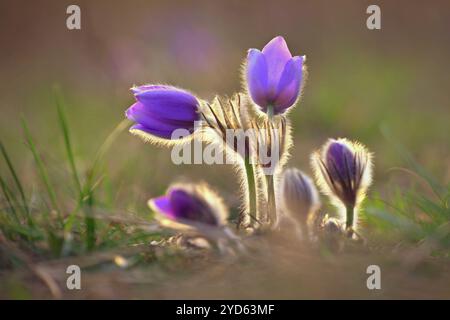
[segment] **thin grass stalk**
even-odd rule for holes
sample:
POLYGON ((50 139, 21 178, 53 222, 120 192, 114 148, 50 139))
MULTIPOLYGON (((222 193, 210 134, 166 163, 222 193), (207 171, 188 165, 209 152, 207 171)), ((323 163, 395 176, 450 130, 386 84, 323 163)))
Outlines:
POLYGON ((13 204, 14 199, 13 196, 10 191, 2 177, 0 175, 0 185, 6 201, 8 204, 9 208, 16 223, 20 224, 20 220, 14 207, 14 202, 13 204))
POLYGON ((55 99, 57 107, 58 117, 59 122, 63 133, 64 143, 72 175, 73 180, 77 191, 79 196, 79 201, 81 201, 83 197, 82 194, 82 189, 81 184, 75 162, 74 157, 73 151, 70 138, 69 131, 62 101, 61 94, 59 89, 55 89, 55 99))
POLYGON ((35 224, 34 223, 30 214, 29 208, 25 195, 24 190, 12 163, 4 146, 0 140, 0 150, 4 158, 6 163, 15 183, 20 195, 23 206, 23 210, 24 212, 29 226, 33 226, 35 224))
POLYGON ((33 140, 30 132, 28 126, 24 117, 22 117, 22 124, 26 140, 30 149, 32 153, 37 166, 38 172, 42 180, 47 191, 52 208, 58 213, 58 217, 61 223, 62 221, 61 212, 60 212, 55 191, 50 180, 48 173, 42 159, 39 155, 37 151, 36 146, 33 140))

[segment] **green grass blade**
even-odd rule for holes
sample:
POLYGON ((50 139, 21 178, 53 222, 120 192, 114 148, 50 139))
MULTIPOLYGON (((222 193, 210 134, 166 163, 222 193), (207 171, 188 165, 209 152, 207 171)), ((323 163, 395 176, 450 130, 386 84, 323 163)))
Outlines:
POLYGON ((436 196, 437 196, 443 203, 446 191, 444 187, 436 181, 428 171, 418 163, 407 149, 401 144, 392 137, 392 135, 387 127, 382 127, 381 132, 388 142, 392 144, 407 164, 421 177, 426 180, 436 196))
POLYGON ((0 185, 6 201, 7 201, 8 205, 16 223, 20 224, 20 220, 14 207, 14 199, 12 194, 2 177, 0 175, 0 185))
POLYGON ((27 124, 25 118, 22 117, 22 124, 26 140, 29 147, 32 153, 37 166, 38 171, 41 178, 47 191, 53 209, 57 210, 58 214, 60 214, 58 207, 56 194, 54 189, 51 183, 45 166, 41 158, 38 153, 27 124))
POLYGON ((95 174, 102 159, 119 135, 130 125, 130 121, 127 119, 125 119, 120 122, 108 136, 98 150, 93 163, 89 171, 87 180, 88 182, 86 187, 91 190, 95 174))
POLYGON ((99 185, 102 179, 100 178, 97 182, 94 180, 102 159, 120 133, 126 129, 129 124, 129 120, 122 120, 108 136, 100 147, 88 172, 86 182, 83 189, 84 198, 83 199, 85 216, 86 236, 86 246, 88 251, 90 251, 95 247, 96 241, 96 220, 92 216, 92 208, 95 202, 94 193, 95 188, 99 185))
POLYGON ((82 198, 82 189, 81 184, 76 166, 72 147, 69 132, 69 130, 64 110, 64 104, 62 101, 62 97, 59 89, 57 87, 54 91, 56 104, 57 106, 58 118, 63 134, 64 142, 67 155, 69 162, 72 175, 77 191, 79 195, 79 202, 82 198))
POLYGON ((31 217, 27 201, 25 195, 24 190, 12 163, 2 142, 0 140, 0 150, 5 160, 9 170, 13 178, 20 195, 27 220, 29 225, 31 226, 34 224, 31 217))

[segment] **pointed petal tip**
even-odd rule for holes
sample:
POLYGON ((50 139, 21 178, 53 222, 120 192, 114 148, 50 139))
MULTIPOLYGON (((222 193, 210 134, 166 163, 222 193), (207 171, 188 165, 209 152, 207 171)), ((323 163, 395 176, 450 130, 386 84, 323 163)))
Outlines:
POLYGON ((150 199, 148 202, 149 207, 154 211, 165 214, 170 216, 171 214, 169 197, 165 195, 156 198, 150 199))
POLYGON ((266 51, 275 50, 286 51, 290 53, 286 42, 283 36, 277 36, 268 42, 264 47, 262 51, 264 54, 266 51))

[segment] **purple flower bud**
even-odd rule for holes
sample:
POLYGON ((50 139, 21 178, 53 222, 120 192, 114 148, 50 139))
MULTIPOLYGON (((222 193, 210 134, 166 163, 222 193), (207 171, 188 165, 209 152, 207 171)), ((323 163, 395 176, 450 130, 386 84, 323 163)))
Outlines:
POLYGON ((335 204, 342 207, 342 204, 347 211, 347 228, 353 227, 354 214, 354 210, 364 198, 365 193, 371 182, 372 170, 372 164, 371 160, 372 156, 364 146, 357 142, 352 142, 346 139, 330 139, 320 150, 312 155, 312 164, 315 171, 318 184, 323 192, 331 197, 335 204))
POLYGON ((188 92, 174 87, 162 85, 146 85, 132 88, 134 94, 137 101, 126 111, 126 117, 137 123, 131 127, 130 131, 139 131, 154 137, 170 140, 174 130, 179 129, 185 129, 191 134, 194 130, 194 122, 201 118, 198 112, 199 102, 195 96, 188 92))
POLYGON ((166 195, 149 200, 149 204, 152 209, 172 221, 183 224, 197 227, 203 225, 211 227, 218 227, 224 224, 226 214, 226 210, 221 199, 205 185, 196 185, 185 184, 181 185, 176 185, 172 187, 167 191, 166 195))
POLYGON ((306 223, 309 216, 318 210, 320 203, 318 193, 314 184, 310 178, 299 170, 295 168, 291 168, 284 171, 281 181, 280 187, 281 207, 283 211, 295 218, 299 219, 302 223, 306 223))
POLYGON ((249 49, 247 59, 246 72, 248 91, 252 99, 259 107, 263 112, 268 113, 268 107, 272 108, 273 114, 282 114, 289 108, 295 104, 299 97, 303 73, 303 67, 305 56, 292 56, 283 37, 279 36, 270 41, 261 51, 257 49, 249 49))

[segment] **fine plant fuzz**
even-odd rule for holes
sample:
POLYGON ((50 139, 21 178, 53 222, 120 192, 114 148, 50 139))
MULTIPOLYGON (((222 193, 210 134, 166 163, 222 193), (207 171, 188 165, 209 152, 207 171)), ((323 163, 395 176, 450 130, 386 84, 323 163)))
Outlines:
MULTIPOLYGON (((280 217, 283 213, 299 219, 305 233, 308 219, 319 207, 319 200, 312 181, 302 173, 288 170, 280 181, 283 169, 289 158, 289 151, 293 146, 291 134, 292 128, 286 113, 299 101, 304 81, 304 56, 292 56, 283 37, 276 37, 267 44, 262 51, 250 49, 244 66, 243 91, 229 98, 217 95, 211 102, 200 99, 189 91, 168 85, 148 84, 131 88, 136 101, 126 112, 126 117, 135 123, 129 131, 153 144, 166 147, 187 143, 193 140, 219 146, 219 150, 235 165, 241 187, 241 197, 243 201, 237 221, 237 227, 241 230, 259 230, 263 232, 279 228, 280 217), (179 129, 184 129, 187 134, 180 138, 172 134, 179 129)), ((335 205, 346 210, 346 232, 352 237, 356 221, 357 211, 371 180, 371 156, 361 144, 340 139, 330 141, 318 152, 311 156, 316 178, 322 192, 330 197, 335 205)), ((156 212, 163 211, 153 199, 149 206, 156 212)), ((202 224, 203 215, 190 215, 190 219, 202 224)), ((170 199, 173 191, 169 191, 168 195, 160 199, 170 199)), ((184 192, 182 188, 173 195, 184 192)), ((193 195, 193 199, 202 199, 193 195)), ((211 213, 206 216, 215 217, 211 213)), ((197 190, 194 186, 189 189, 197 190)))
POLYGON ((346 225, 346 230, 351 237, 357 225, 358 209, 365 197, 372 180, 372 155, 360 142, 353 142, 346 139, 330 139, 322 148, 314 153, 311 157, 311 163, 315 173, 316 180, 322 192, 330 198, 332 202, 339 210, 341 217, 345 217, 346 225))

